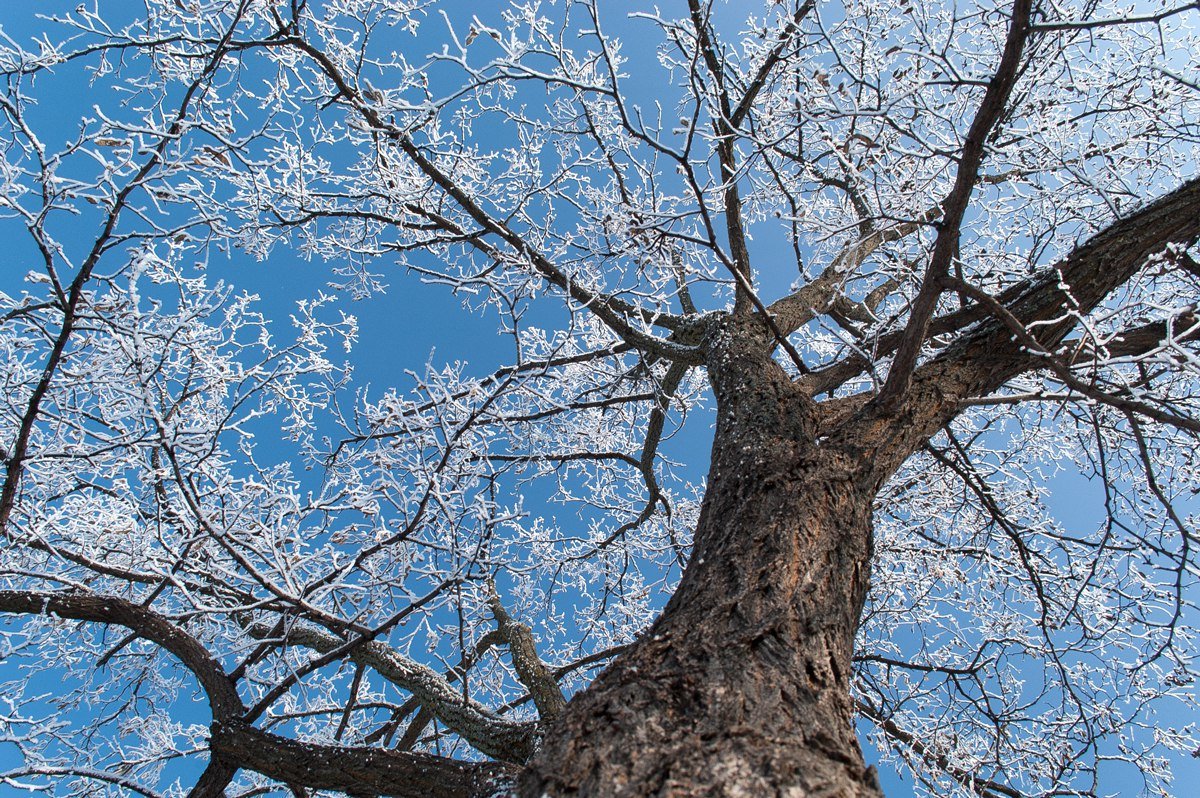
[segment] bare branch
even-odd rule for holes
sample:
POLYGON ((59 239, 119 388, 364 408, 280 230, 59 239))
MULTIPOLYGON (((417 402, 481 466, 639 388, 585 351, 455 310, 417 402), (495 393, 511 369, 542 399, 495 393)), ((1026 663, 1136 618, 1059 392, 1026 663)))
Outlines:
POLYGON ((881 406, 892 409, 909 384, 911 373, 927 335, 929 325, 944 287, 942 283, 958 255, 961 226, 983 162, 986 141, 1002 118, 1019 74, 1022 56, 1029 33, 1032 0, 1016 0, 1004 49, 995 74, 989 82, 982 101, 961 148, 954 186, 943 202, 939 232, 917 296, 910 311, 910 317, 887 380, 875 401, 881 406))

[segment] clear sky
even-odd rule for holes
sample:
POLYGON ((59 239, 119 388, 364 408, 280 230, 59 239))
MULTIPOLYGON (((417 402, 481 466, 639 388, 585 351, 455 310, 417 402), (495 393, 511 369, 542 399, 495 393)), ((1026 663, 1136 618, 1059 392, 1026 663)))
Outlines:
MULTIPOLYGON (((442 286, 430 285, 385 264, 379 268, 388 287, 384 294, 358 303, 343 295, 337 303, 358 318, 361 336, 351 355, 358 385, 380 387, 406 384, 405 369, 420 370, 426 362, 468 361, 472 372, 482 375, 507 362, 512 350, 506 339, 496 335, 494 319, 464 310, 462 303, 442 286)), ((280 335, 287 335, 287 319, 297 301, 311 296, 328 282, 330 266, 281 249, 260 263, 237 251, 209 262, 209 274, 259 296, 262 311, 278 325, 280 335)), ((92 88, 65 73, 61 80, 47 81, 44 103, 35 116, 60 142, 76 132, 81 111, 95 101, 92 88)), ((35 14, 76 6, 74 2, 8 0, 0 5, 0 30, 17 41, 36 36, 46 25, 35 14)), ((703 479, 711 435, 711 416, 698 414, 689 420, 685 433, 668 442, 667 454, 690 464, 692 478, 703 479)), ((656 40, 651 26, 626 20, 623 13, 646 5, 628 0, 613 0, 610 29, 625 40, 636 73, 638 59, 650 59, 656 40)), ((12 242, 0 263, 0 291, 19 295, 25 273, 36 266, 35 254, 19 235, 8 234, 12 242)), ((1054 504, 1081 516, 1093 516, 1096 492, 1079 480, 1064 476, 1055 486, 1054 504)), ((886 794, 891 798, 912 795, 911 779, 885 768, 882 775, 886 794)), ((78 218, 78 233, 63 233, 67 246, 86 247, 95 231, 87 217, 78 218)), ((660 87, 652 80, 631 81, 633 101, 651 105, 660 87)), ((105 13, 136 14, 140 4, 133 0, 101 0, 105 13)), ((1200 779, 1200 767, 1180 759, 1182 785, 1200 779)), ((461 13, 483 13, 474 3, 449 3, 461 13)), ((1115 788, 1134 795, 1140 784, 1117 780, 1115 788)), ((5 762, 6 750, 0 746, 0 770, 16 763, 5 762)), ((201 704, 190 721, 203 722, 204 708, 201 704)), ((429 23, 431 41, 441 37, 434 22, 429 23)), ((1195 720, 1183 716, 1165 719, 1176 724, 1195 720)), ((53 683, 57 672, 52 668, 45 674, 48 685, 53 683)), ((0 786, 0 797, 18 792, 0 786)), ((10 678, 0 665, 0 680, 10 678)), ((730 3, 728 10, 733 16, 737 3, 730 3)), ((867 762, 875 758, 868 749, 867 762)))

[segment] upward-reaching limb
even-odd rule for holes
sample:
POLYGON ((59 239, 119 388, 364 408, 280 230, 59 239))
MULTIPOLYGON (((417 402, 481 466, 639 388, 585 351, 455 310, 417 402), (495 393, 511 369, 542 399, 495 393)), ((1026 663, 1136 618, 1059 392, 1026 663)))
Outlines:
POLYGON ((1155 256, 1171 245, 1192 246, 1200 237, 1200 180, 1192 180, 1134 213, 1117 221, 1078 247, 1062 261, 998 295, 994 302, 981 302, 967 318, 987 318, 974 329, 963 333, 951 347, 915 370, 909 394, 894 412, 876 402, 848 420, 835 434, 841 441, 873 449, 876 479, 881 480, 961 410, 961 402, 990 393, 1020 373, 1050 366, 1047 357, 1086 316, 1155 256), (1014 323, 1022 325, 1025 335, 1011 328, 1014 323))

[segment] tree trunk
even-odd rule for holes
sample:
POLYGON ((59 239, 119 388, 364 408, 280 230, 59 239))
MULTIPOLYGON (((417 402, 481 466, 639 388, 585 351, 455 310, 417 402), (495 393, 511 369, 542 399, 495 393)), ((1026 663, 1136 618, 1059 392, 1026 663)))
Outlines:
POLYGON ((819 446, 813 436, 812 406, 769 358, 762 338, 728 319, 709 338, 709 374, 718 400, 718 421, 707 490, 695 538, 694 552, 679 588, 654 626, 566 708, 522 782, 522 796, 746 796, 881 796, 874 770, 865 766, 855 735, 849 686, 853 640, 866 592, 871 545, 871 492, 853 458, 819 446))

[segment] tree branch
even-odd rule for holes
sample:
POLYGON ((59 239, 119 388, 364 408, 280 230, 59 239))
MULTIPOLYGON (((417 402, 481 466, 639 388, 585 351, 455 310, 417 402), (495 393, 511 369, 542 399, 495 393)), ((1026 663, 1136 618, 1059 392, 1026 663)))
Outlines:
POLYGON ((903 729, 891 719, 884 716, 862 700, 857 702, 857 710, 878 727, 886 735, 897 743, 906 747, 928 764, 943 771, 958 783, 969 788, 982 798, 1022 798, 1023 794, 1007 785, 980 777, 974 773, 955 766, 949 757, 940 752, 917 736, 903 729))
POLYGON ((400 796, 407 798, 467 798, 492 794, 513 773, 506 765, 465 763, 431 755, 392 752, 362 747, 328 746, 291 740, 256 729, 241 718, 247 712, 231 679, 200 642, 163 615, 118 597, 86 594, 0 590, 0 612, 50 616, 122 626, 173 654, 195 676, 208 697, 213 716, 210 748, 214 758, 191 792, 190 798, 216 798, 222 795, 236 769, 245 767, 286 783, 319 789, 335 789, 357 794, 400 796))
POLYGON ((163 162, 168 146, 176 142, 197 96, 202 96, 205 83, 218 68, 227 53, 230 41, 247 8, 248 2, 242 2, 238 7, 227 29, 198 75, 188 86, 167 129, 152 147, 146 160, 127 183, 117 192, 103 220, 100 233, 95 239, 62 300, 63 320, 46 360, 39 380, 31 393, 16 436, 4 464, 5 478, 0 494, 0 531, 6 527, 15 503, 17 490, 22 477, 29 443, 40 409, 65 353, 67 343, 75 329, 85 287, 106 251, 115 233, 119 219, 129 203, 133 194, 163 162))
MULTIPOLYGON (((1036 361, 1050 370, 1063 384, 1091 399, 1120 408, 1126 412, 1134 412, 1195 433, 1200 433, 1200 421, 1156 408, 1139 401, 1106 392, 1072 374, 1070 368, 1058 360, 1052 353, 1043 350, 1037 338, 1031 333, 1010 313, 990 296, 965 282, 952 278, 950 285, 990 309, 995 317, 1004 323, 1015 339, 1024 345, 1030 355, 1041 358, 1036 361)), ((1134 349, 1146 344, 1144 332, 1133 341, 1134 349)))
POLYGON ((914 301, 906 329, 884 386, 875 400, 882 408, 894 409, 900 396, 906 391, 916 362, 951 266, 958 255, 961 226, 982 165, 985 142, 1001 119, 1019 74, 1021 58, 1029 32, 1032 0, 1016 0, 1006 41, 996 73, 989 82, 983 99, 962 146, 954 186, 942 205, 942 222, 919 292, 914 301))
MULTIPOLYGON (((867 258, 885 244, 900 240, 936 218, 941 212, 941 208, 936 206, 927 210, 914 219, 876 230, 847 246, 833 260, 815 279, 807 283, 791 294, 773 302, 768 309, 769 314, 777 323, 784 334, 791 334, 821 313, 828 312, 841 296, 838 292, 843 282, 860 268, 867 258)), ((886 298, 888 291, 879 293, 875 304, 886 298)))
POLYGON ((541 660, 537 652, 532 633, 529 627, 512 618, 504 607, 493 583, 489 585, 490 594, 488 600, 499 631, 507 643, 514 667, 521 682, 529 691, 541 717, 546 722, 560 715, 567 703, 552 673, 541 660))
MULTIPOLYGON (((499 717, 482 705, 464 698, 446 679, 431 669, 401 655, 382 642, 371 639, 349 651, 348 656, 354 662, 372 667, 390 682, 409 692, 444 724, 481 752, 496 759, 517 763, 525 762, 533 752, 535 737, 533 724, 516 722, 499 717)), ((304 646, 320 653, 328 653, 344 645, 344 641, 332 634, 306 626, 296 626, 287 631, 284 643, 304 646)), ((251 635, 262 638, 270 636, 273 630, 263 624, 250 628, 251 635)))
POLYGON ((139 637, 157 644, 179 659, 195 676, 208 697, 214 719, 223 720, 238 717, 245 712, 245 708, 232 682, 216 660, 201 643, 174 623, 158 613, 117 597, 87 594, 0 590, 0 612, 19 614, 52 616, 122 626, 136 633, 139 637))
MULTIPOLYGON (((1149 260, 1171 245, 1192 246, 1200 237, 1200 179, 1194 179, 1139 210, 1119 220, 1077 248, 1066 259, 997 297, 998 302, 1033 335, 1044 352, 1060 344, 1083 316, 1095 309, 1112 291, 1132 278, 1149 260)), ((984 347, 995 347, 990 355, 974 362, 977 369, 989 368, 988 376, 979 375, 984 390, 993 390, 1020 372, 1037 367, 1042 359, 1011 340, 1011 334, 1002 320, 993 319, 965 337, 929 364, 940 369, 946 364, 967 362, 984 347)))
POLYGON ((255 771, 287 784, 296 784, 315 789, 344 791, 352 795, 381 795, 402 798, 481 798, 502 793, 505 786, 511 782, 515 772, 508 766, 497 763, 468 763, 425 754, 359 747, 331 746, 300 742, 264 732, 240 721, 214 724, 211 746, 214 753, 227 762, 255 771))
POLYGON ((798 8, 779 34, 775 45, 765 58, 746 88, 742 98, 729 116, 730 126, 738 128, 752 107, 758 95, 766 85, 771 72, 782 59, 787 48, 799 31, 799 25, 815 6, 814 0, 806 0, 798 8))
POLYGON ((994 317, 981 323, 914 373, 909 395, 894 412, 875 401, 850 418, 836 434, 842 444, 861 449, 865 441, 875 448, 874 469, 881 480, 959 412, 962 401, 989 394, 1020 373, 1048 366, 1044 353, 1055 349, 1086 315, 1096 308, 1114 289, 1131 279, 1148 261, 1172 244, 1190 246, 1200 237, 1200 179, 1195 179, 1118 221, 1077 248, 1062 261, 996 296, 992 307, 977 303, 963 315, 981 317, 999 308, 1032 337, 1021 341, 1007 321, 994 317))
POLYGON ((711 35, 710 26, 711 5, 707 10, 701 9, 699 0, 687 0, 697 44, 704 62, 716 85, 718 109, 713 121, 721 179, 727 236, 732 260, 731 268, 737 283, 734 314, 749 313, 752 304, 757 305, 769 325, 770 321, 760 303, 754 301, 750 256, 745 234, 737 176, 738 171, 734 128, 731 122, 733 114, 722 68, 722 60, 711 35))
POLYGON ((342 73, 328 55, 301 37, 293 35, 286 40, 311 58, 370 128, 398 145, 413 164, 481 228, 496 236, 528 259, 534 270, 543 278, 593 314, 627 343, 666 358, 680 360, 698 365, 703 359, 693 348, 680 345, 634 328, 627 320, 632 317, 669 329, 683 323, 683 319, 667 314, 651 313, 599 292, 595 292, 578 283, 529 245, 521 235, 490 214, 458 184, 421 151, 406 130, 384 119, 342 73))

